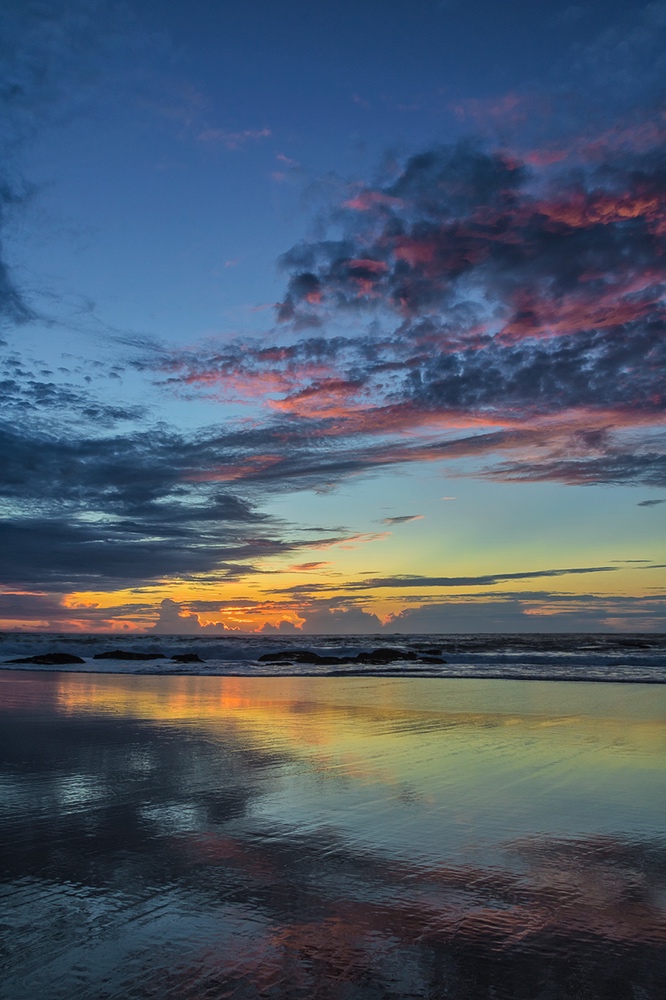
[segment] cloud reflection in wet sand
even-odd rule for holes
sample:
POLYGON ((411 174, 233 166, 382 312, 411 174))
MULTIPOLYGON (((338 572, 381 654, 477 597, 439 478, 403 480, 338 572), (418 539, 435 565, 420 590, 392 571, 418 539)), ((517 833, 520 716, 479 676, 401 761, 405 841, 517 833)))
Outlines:
POLYGON ((651 1000, 666 994, 666 843, 663 837, 663 692, 634 686, 605 685, 588 711, 584 685, 475 681, 451 682, 284 679, 103 677, 7 673, 1 680, 2 826, 5 997, 94 998, 137 997, 378 997, 651 1000))

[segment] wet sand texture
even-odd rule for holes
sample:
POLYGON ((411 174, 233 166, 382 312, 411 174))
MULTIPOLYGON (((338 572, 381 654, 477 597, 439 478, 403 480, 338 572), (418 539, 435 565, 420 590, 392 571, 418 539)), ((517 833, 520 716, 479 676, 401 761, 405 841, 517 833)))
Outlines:
POLYGON ((4 672, 0 678, 0 708, 3 967, 2 1000, 100 1000, 146 998, 451 998, 455 1000, 657 1000, 666 995, 665 691, 662 687, 471 680, 141 677, 4 672))

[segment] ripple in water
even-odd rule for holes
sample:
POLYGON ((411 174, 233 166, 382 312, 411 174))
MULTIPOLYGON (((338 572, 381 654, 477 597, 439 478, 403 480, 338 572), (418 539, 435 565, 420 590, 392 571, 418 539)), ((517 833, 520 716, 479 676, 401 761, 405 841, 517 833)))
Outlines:
POLYGON ((465 998, 489 1000, 654 1000, 666 995, 665 689, 655 686, 348 678, 229 678, 7 673, 0 674, 0 831, 3 845, 3 1000, 154 998, 465 998))

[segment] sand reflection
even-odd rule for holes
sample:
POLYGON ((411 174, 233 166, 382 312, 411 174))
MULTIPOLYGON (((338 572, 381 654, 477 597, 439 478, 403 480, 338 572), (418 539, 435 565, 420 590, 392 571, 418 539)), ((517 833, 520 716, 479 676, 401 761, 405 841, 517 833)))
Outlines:
POLYGON ((30 995, 54 997, 356 997, 587 998, 657 998, 666 988, 666 845, 662 834, 666 786, 661 691, 604 685, 589 706, 585 685, 340 679, 44 676, 8 674, 0 680, 2 773, 0 825, 5 851, 2 887, 8 932, 5 995, 12 1000, 30 995))

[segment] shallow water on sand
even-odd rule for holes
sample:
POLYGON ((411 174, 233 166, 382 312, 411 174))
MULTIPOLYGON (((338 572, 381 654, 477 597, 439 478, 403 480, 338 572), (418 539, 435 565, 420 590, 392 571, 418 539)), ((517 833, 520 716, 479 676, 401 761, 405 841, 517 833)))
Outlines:
POLYGON ((458 998, 506 1000, 657 1000, 666 996, 666 688, 653 685, 385 678, 145 677, 3 671, 0 675, 0 839, 2 843, 2 1000, 136 998, 458 998))

